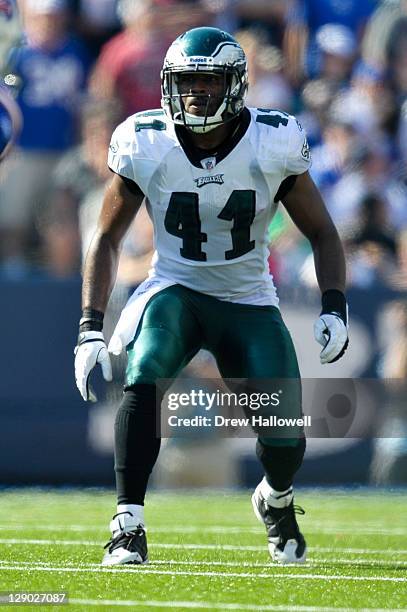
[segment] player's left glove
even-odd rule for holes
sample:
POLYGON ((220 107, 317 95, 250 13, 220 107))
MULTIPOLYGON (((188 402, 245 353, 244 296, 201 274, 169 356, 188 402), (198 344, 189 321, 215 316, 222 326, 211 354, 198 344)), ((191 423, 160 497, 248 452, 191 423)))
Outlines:
POLYGON ((340 359, 346 351, 349 342, 348 335, 348 309, 345 297, 342 292, 332 289, 324 292, 322 296, 322 310, 319 318, 314 325, 314 333, 316 341, 323 346, 320 356, 321 364, 332 363, 340 359))
POLYGON ((76 384, 84 400, 89 401, 96 402, 97 398, 90 384, 90 373, 97 364, 101 365, 103 377, 107 381, 112 381, 112 369, 109 355, 102 331, 103 319, 103 314, 89 309, 90 316, 84 311, 85 316, 81 319, 78 343, 75 349, 75 376, 76 384))

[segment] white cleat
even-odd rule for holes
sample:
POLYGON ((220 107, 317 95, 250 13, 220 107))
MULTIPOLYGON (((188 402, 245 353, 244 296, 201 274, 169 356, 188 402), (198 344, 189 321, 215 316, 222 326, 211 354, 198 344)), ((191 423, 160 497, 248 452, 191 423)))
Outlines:
POLYGON ((115 515, 110 524, 110 529, 112 533, 112 537, 105 547, 109 549, 105 554, 102 562, 102 566, 110 566, 128 564, 134 564, 138 565, 148 563, 148 553, 146 535, 146 531, 143 525, 138 523, 130 512, 124 512, 115 515))

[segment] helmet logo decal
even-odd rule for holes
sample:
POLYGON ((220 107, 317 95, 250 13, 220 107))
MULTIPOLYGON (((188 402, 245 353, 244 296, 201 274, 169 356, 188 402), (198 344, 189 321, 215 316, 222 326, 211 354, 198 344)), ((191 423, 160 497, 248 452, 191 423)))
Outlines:
POLYGON ((225 47, 231 47, 236 53, 237 57, 234 58, 234 61, 245 61, 245 55, 241 47, 236 43, 232 43, 228 41, 228 42, 221 42, 212 54, 212 58, 216 57, 225 47))

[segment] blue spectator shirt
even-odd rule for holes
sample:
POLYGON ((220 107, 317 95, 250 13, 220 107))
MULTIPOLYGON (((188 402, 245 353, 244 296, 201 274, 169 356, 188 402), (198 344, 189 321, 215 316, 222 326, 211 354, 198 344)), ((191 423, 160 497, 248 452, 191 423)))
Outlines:
POLYGON ((289 17, 289 23, 303 23, 308 27, 311 37, 322 26, 329 23, 334 23, 346 26, 352 30, 356 36, 360 27, 366 22, 377 6, 377 0, 297 0, 289 17))
POLYGON ((358 39, 361 30, 375 9, 378 3, 378 0, 297 0, 287 17, 288 25, 303 25, 308 29, 309 37, 308 46, 306 54, 306 64, 309 77, 314 78, 318 76, 320 71, 320 55, 318 47, 315 40, 315 33, 324 25, 334 23, 348 27, 358 39))
POLYGON ((11 70, 21 78, 21 87, 17 100, 20 105, 24 120, 24 126, 18 141, 20 147, 27 150, 36 150, 44 152, 64 151, 76 143, 77 113, 84 90, 90 65, 86 50, 80 42, 72 38, 68 38, 58 49, 51 51, 33 47, 28 44, 13 51, 11 58, 11 70))

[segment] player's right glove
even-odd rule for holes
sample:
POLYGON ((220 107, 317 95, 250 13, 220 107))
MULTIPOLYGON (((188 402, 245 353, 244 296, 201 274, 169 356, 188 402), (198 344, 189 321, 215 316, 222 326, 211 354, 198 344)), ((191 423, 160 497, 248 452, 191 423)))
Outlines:
POLYGON ((314 325, 314 333, 316 341, 323 346, 320 356, 321 364, 332 363, 340 359, 346 351, 349 342, 348 335, 348 311, 346 299, 342 292, 332 289, 324 292, 322 296, 322 310, 319 318, 314 325))
POLYGON ((75 374, 76 384, 84 400, 88 401, 97 402, 97 397, 91 386, 89 378, 92 370, 97 364, 101 365, 103 377, 107 381, 112 381, 112 371, 110 358, 101 328, 103 323, 103 314, 95 311, 91 311, 91 316, 99 315, 97 319, 92 318, 85 316, 81 319, 78 343, 75 349, 75 374), (92 327, 97 329, 88 329, 92 327))

